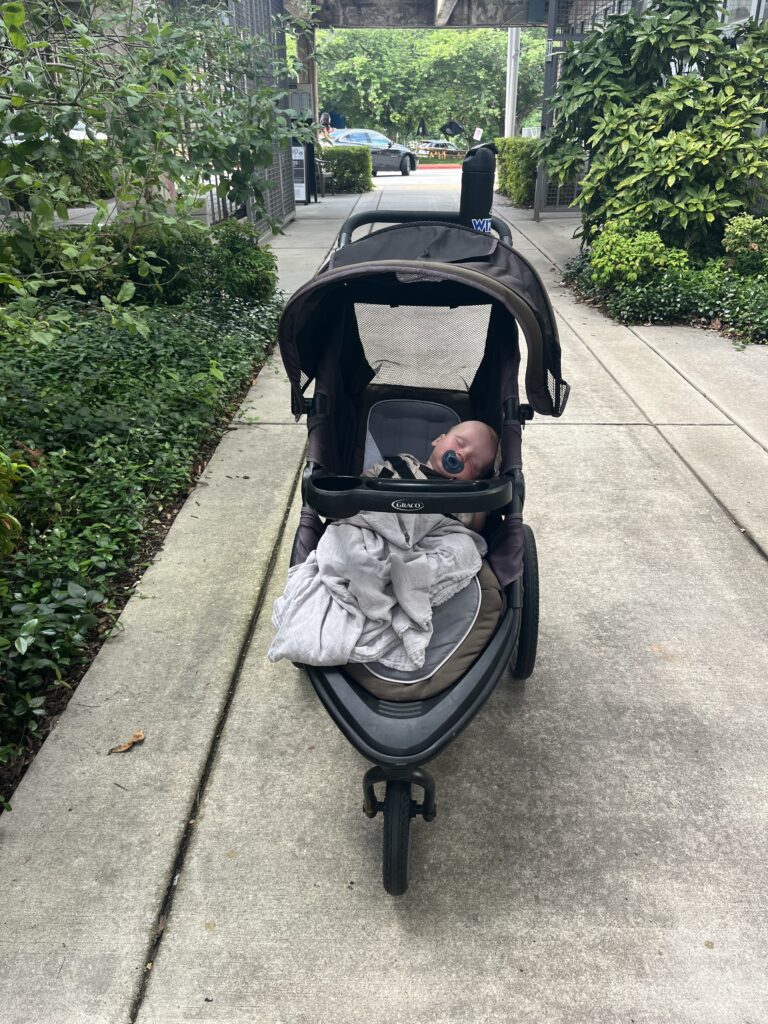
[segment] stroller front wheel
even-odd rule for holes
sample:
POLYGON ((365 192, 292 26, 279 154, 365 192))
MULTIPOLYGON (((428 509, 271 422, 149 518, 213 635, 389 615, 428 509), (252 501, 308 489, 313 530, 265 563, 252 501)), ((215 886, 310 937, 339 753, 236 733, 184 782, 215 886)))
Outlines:
POLYGON ((384 804, 383 859, 383 884, 387 893, 396 896, 404 894, 408 887, 408 877, 410 853, 411 791, 411 783, 402 781, 388 781, 386 787, 384 804))

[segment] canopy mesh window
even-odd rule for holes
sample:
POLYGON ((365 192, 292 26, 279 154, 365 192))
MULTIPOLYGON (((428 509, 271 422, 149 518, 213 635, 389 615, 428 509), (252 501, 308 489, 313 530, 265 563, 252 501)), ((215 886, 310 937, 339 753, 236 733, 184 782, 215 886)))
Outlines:
POLYGON ((360 337, 367 361, 375 372, 374 383, 408 387, 418 386, 449 390, 468 390, 483 357, 491 310, 490 304, 452 308, 429 306, 396 306, 357 303, 354 308, 360 337))

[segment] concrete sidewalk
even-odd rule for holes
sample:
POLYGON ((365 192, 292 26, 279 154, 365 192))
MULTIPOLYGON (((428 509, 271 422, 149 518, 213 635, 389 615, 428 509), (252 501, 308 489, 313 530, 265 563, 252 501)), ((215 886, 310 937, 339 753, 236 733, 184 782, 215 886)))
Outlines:
MULTIPOLYGON (((515 245, 535 263, 550 290, 561 329, 564 374, 574 391, 562 422, 537 417, 524 434, 529 520, 536 531, 541 562, 542 614, 538 668, 529 683, 504 683, 474 724, 433 764, 440 811, 434 824, 414 823, 412 887, 397 901, 380 888, 381 821, 369 822, 360 811, 361 760, 335 729, 298 670, 266 663, 271 603, 283 587, 296 516, 295 491, 307 430, 289 416, 287 381, 276 360, 264 369, 121 619, 125 629, 105 645, 0 821, 0 865, 6 883, 0 925, 0 1024, 217 1021, 231 1023, 479 1024, 483 1022, 738 1024, 768 1021, 766 896, 768 736, 766 566, 768 547, 768 349, 739 351, 718 335, 679 328, 622 328, 563 290, 557 268, 574 248, 572 219, 533 220, 499 205, 513 225, 515 245), (141 727, 148 739, 128 755, 107 757, 106 750, 141 727)), ((342 196, 305 209, 276 245, 284 287, 297 288, 323 260, 354 200, 342 196)), ((458 175, 441 170, 404 179, 382 177, 358 207, 437 208, 458 203, 458 175)))

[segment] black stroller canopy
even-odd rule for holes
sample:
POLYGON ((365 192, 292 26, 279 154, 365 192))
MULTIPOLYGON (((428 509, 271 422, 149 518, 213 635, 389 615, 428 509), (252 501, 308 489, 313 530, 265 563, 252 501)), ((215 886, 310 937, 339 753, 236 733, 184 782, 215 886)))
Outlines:
MULTIPOLYGON (((325 347, 339 329, 356 333, 355 307, 360 304, 399 307, 443 307, 486 306, 501 307, 518 323, 524 335, 528 352, 525 382, 527 400, 537 413, 560 417, 565 407, 570 387, 560 377, 560 348, 552 307, 536 271, 516 250, 493 236, 481 234, 463 226, 432 222, 409 223, 381 230, 337 250, 325 268, 292 296, 285 308, 279 330, 280 349, 292 388, 292 408, 297 414, 303 411, 303 392, 315 375, 325 347)), ((359 366, 344 366, 347 381, 358 380, 361 391, 375 375, 359 346, 346 349, 345 359, 356 358, 359 366)), ((405 336, 398 341, 402 347, 414 345, 414 338, 405 336)), ((517 345, 516 331, 509 331, 509 345, 517 345)))

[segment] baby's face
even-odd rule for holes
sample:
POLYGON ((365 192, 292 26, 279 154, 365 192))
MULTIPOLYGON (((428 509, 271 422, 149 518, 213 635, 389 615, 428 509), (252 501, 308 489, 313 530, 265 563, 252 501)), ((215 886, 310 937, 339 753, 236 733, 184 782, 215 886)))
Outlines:
POLYGON ((485 475, 493 464, 496 453, 497 443, 490 429, 484 424, 478 421, 466 421, 455 426, 446 434, 441 435, 432 442, 433 449, 428 462, 429 467, 446 477, 461 480, 475 480, 485 475), (457 474, 452 474, 446 471, 442 463, 443 454, 452 449, 457 453, 465 464, 463 470, 457 474))

